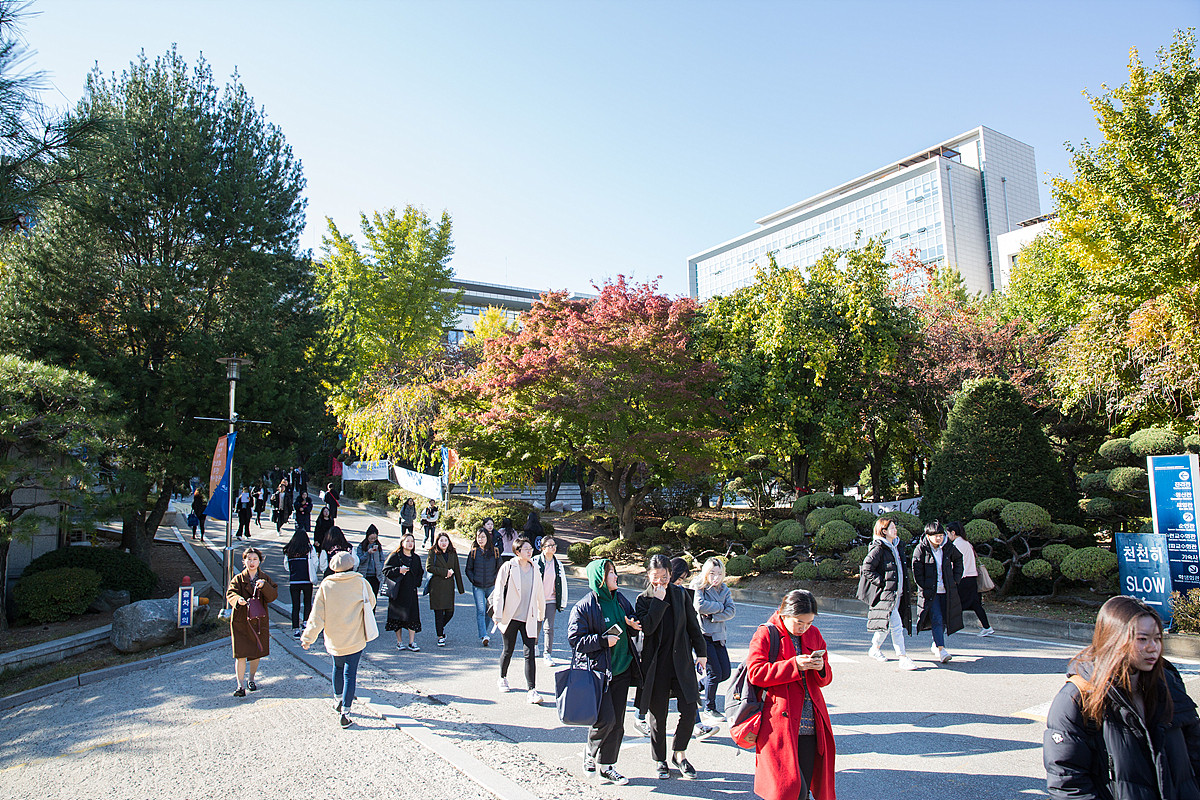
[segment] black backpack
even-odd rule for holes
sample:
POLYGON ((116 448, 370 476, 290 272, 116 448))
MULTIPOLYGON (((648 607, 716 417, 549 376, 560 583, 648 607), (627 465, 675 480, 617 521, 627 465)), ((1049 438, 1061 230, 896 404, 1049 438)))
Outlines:
MULTIPOLYGON (((725 714, 729 724, 730 735, 737 746, 747 749, 756 749, 756 744, 762 708, 762 689, 749 682, 746 662, 742 661, 734 673, 726 694, 725 714)), ((769 624, 759 626, 767 628, 769 640, 768 661, 773 662, 778 659, 781 643, 781 636, 776 626, 769 624)))

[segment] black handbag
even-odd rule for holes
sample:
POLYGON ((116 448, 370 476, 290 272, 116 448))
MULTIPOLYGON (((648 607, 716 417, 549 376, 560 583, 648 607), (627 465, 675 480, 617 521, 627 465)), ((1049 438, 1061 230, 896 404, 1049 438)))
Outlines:
POLYGON ((593 726, 598 718, 602 692, 602 677, 588 667, 586 662, 577 651, 573 651, 572 662, 568 668, 555 673, 556 708, 559 719, 564 725, 583 726, 593 726))

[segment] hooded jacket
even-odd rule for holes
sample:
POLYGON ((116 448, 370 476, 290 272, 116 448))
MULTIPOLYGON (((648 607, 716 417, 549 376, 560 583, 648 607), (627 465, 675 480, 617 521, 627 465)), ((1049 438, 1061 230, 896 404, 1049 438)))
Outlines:
MULTIPOLYGON (((589 563, 587 570, 588 581, 591 592, 575 604, 571 611, 568 624, 567 637, 573 651, 585 660, 587 667, 601 676, 603 691, 607 689, 612 677, 610 665, 611 650, 601 635, 610 627, 601 605, 599 597, 602 592, 608 597, 609 591, 603 580, 610 560, 598 559, 589 563)), ((626 626, 625 632, 627 645, 632 658, 630 667, 631 685, 636 686, 641 685, 641 666, 637 650, 632 643, 638 632, 626 626)), ((618 590, 613 594, 625 617, 634 618, 634 607, 618 590)))
POLYGON ((896 606, 905 631, 911 634, 911 583, 903 574, 903 546, 897 539, 895 551, 884 537, 874 537, 862 565, 857 598, 868 604, 867 631, 889 630, 891 610, 896 606))
POLYGON ((301 637, 301 643, 312 645, 323 629, 326 650, 330 655, 339 656, 351 655, 364 649, 368 641, 365 625, 364 613, 373 614, 376 601, 375 595, 371 587, 359 573, 351 570, 333 573, 321 582, 313 598, 313 608, 301 637))

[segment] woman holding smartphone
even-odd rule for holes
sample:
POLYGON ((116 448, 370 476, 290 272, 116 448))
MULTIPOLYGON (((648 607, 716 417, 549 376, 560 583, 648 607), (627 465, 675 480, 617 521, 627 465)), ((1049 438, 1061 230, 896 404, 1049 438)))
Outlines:
POLYGON ((414 535, 410 532, 404 534, 397 548, 390 553, 383 566, 383 575, 392 582, 389 587, 389 604, 385 629, 395 632, 397 650, 419 651, 420 647, 415 644, 415 634, 421 631, 421 626, 418 593, 424 572, 420 556, 416 552, 416 547, 414 535), (401 630, 408 630, 408 645, 403 645, 401 630))

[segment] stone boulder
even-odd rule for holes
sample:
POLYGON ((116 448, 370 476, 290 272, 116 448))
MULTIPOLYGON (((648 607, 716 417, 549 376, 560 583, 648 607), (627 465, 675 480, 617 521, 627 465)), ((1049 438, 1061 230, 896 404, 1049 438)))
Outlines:
MULTIPOLYGON (((176 598, 166 598, 141 601, 119 608, 114 612, 110 640, 115 648, 123 652, 136 652, 171 643, 182 637, 182 630, 176 626, 176 598)), ((193 623, 198 624, 207 612, 207 606, 199 606, 194 610, 193 623)))
POLYGON ((129 605, 131 601, 129 590, 101 590, 95 599, 89 607, 88 611, 99 613, 110 611, 114 611, 119 608, 129 605))

